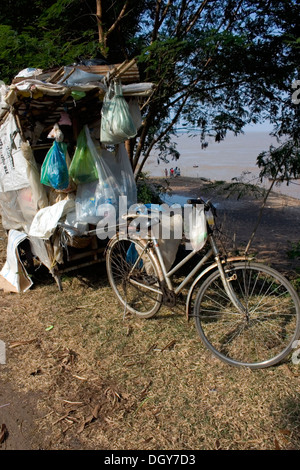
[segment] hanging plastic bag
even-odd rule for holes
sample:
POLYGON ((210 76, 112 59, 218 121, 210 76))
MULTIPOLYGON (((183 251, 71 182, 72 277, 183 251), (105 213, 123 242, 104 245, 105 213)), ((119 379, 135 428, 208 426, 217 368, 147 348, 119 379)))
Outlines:
POLYGON ((110 151, 106 149, 101 149, 101 160, 103 164, 107 168, 108 168, 113 176, 116 183, 119 196, 127 196, 127 207, 129 207, 137 202, 137 189, 131 164, 124 143, 121 144, 117 145, 114 152, 110 151))
POLYGON ((137 129, 132 118, 128 104, 123 96, 121 84, 115 83, 111 84, 104 98, 101 115, 100 141, 104 144, 118 144, 133 137, 137 134, 137 129))
POLYGON ((45 185, 49 186, 55 189, 60 190, 66 189, 69 185, 69 174, 64 151, 62 145, 55 140, 52 146, 48 152, 46 156, 42 165, 41 172, 41 183, 45 185))
POLYGON ((184 230, 187 238, 190 240, 191 248, 198 251, 203 248, 207 240, 208 233, 207 230, 207 223, 204 210, 204 206, 199 204, 200 205, 196 207, 186 208, 184 224, 184 230))
POLYGON ((138 100, 136 97, 129 99, 128 104, 131 116, 135 126, 137 130, 141 127, 142 123, 142 117, 140 108, 138 100))
POLYGON ((56 140, 58 142, 63 142, 64 138, 64 136, 58 124, 56 123, 48 135, 47 138, 51 138, 56 140))
MULTIPOLYGON (((105 164, 101 156, 101 152, 97 150, 91 137, 88 127, 84 125, 84 139, 97 172, 97 178, 90 182, 86 181, 78 184, 75 202, 76 202, 76 221, 85 222, 93 224, 97 224, 101 217, 99 214, 99 208, 104 204, 108 204, 116 205, 119 192, 113 175, 110 170, 105 164)), ((74 161, 75 156, 73 158, 74 161)))
POLYGON ((89 146, 87 142, 86 129, 86 125, 80 133, 78 137, 76 149, 72 160, 69 169, 69 174, 73 181, 77 184, 83 184, 92 182, 98 180, 98 173, 94 157, 90 150, 89 146))

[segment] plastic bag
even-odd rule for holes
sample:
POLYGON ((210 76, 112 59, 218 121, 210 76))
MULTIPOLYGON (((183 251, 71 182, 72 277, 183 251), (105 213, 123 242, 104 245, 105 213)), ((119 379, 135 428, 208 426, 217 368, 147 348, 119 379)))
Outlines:
POLYGON ((118 192, 118 196, 127 196, 127 207, 129 207, 137 202, 137 191, 136 184, 133 172, 126 149, 124 144, 121 144, 116 147, 115 153, 105 149, 100 149, 101 159, 102 165, 106 168, 106 172, 112 174, 114 178, 115 182, 114 190, 118 192))
POLYGON ((190 211, 187 209, 185 213, 184 230, 187 238, 190 240, 191 248, 198 251, 203 248, 207 240, 208 233, 207 230, 207 223, 204 210, 204 206, 199 204, 199 207, 191 207, 190 211))
POLYGON ((133 137, 137 134, 137 129, 132 118, 128 104, 123 96, 121 84, 113 83, 115 84, 111 84, 104 98, 101 114, 100 141, 105 144, 118 144, 124 142, 124 141, 133 137))
MULTIPOLYGON (((87 126, 83 128, 84 134, 84 138, 89 154, 97 173, 97 178, 92 181, 87 181, 79 183, 77 187, 76 201, 76 220, 82 222, 87 222, 93 224, 97 224, 101 217, 99 214, 99 208, 104 204, 111 204, 116 205, 119 193, 118 187, 113 174, 110 169, 106 166, 101 154, 101 149, 97 150, 94 144, 87 126)), ((75 155, 74 156, 72 162, 74 161, 75 155)))
POLYGON ((95 160, 87 142, 87 127, 85 126, 80 133, 78 137, 76 149, 72 160, 69 169, 69 174, 73 181, 77 184, 81 184, 90 183, 94 181, 98 180, 98 173, 95 160))
POLYGON ((56 140, 58 142, 63 142, 64 138, 64 136, 58 124, 56 123, 53 128, 48 135, 47 138, 51 138, 56 140))
POLYGON ((32 191, 32 196, 35 206, 36 210, 43 208, 48 206, 48 198, 45 187, 41 184, 40 179, 40 174, 30 145, 28 141, 22 142, 21 147, 23 155, 27 162, 27 174, 28 180, 30 184, 29 185, 32 191))
POLYGON ((97 215, 97 209, 99 205, 104 203, 104 199, 102 189, 102 184, 97 181, 78 185, 77 190, 75 202, 76 220, 77 222, 94 224, 96 225, 100 219, 97 215))
POLYGON ((133 173, 127 153, 124 144, 119 145, 116 153, 103 149, 94 143, 87 126, 85 126, 86 138, 88 148, 93 157, 97 169, 98 175, 97 181, 78 185, 76 199, 76 217, 78 221, 85 221, 95 224, 100 220, 101 215, 101 207, 106 204, 114 206, 117 221, 119 217, 119 196, 127 196, 126 202, 128 207, 136 202, 136 185, 133 173))
POLYGON ((142 117, 140 108, 139 103, 137 98, 130 98, 128 102, 128 104, 131 116, 135 126, 137 130, 141 127, 142 123, 142 117))
POLYGON ((41 183, 48 186, 58 190, 66 189, 69 185, 69 177, 68 168, 66 162, 64 150, 64 146, 56 141, 55 141, 47 154, 42 165, 41 172, 41 183))

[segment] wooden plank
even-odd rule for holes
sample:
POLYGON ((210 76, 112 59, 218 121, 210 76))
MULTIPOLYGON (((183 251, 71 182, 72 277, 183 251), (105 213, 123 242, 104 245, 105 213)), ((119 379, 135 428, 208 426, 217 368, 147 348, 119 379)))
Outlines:
POLYGON ((114 76, 120 78, 121 82, 128 83, 140 82, 140 77, 138 68, 136 63, 133 59, 132 61, 119 64, 109 65, 81 66, 77 66, 82 70, 90 73, 94 73, 99 74, 105 76, 109 73, 110 76, 114 76))

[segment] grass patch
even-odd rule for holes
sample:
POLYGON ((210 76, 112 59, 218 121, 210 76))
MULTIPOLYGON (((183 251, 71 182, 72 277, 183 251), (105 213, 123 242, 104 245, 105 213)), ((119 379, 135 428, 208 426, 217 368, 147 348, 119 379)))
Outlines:
POLYGON ((114 298, 106 280, 104 268, 100 266, 91 274, 81 272, 86 282, 79 281, 76 273, 63 283, 63 292, 59 292, 55 284, 41 283, 23 295, 3 294, 6 307, 2 316, 2 339, 8 343, 29 339, 37 340, 9 350, 7 365, 2 372, 4 379, 11 381, 24 391, 42 392, 42 400, 38 403, 42 417, 39 421, 39 432, 45 435, 45 448, 142 449, 148 450, 187 449, 274 449, 279 446, 283 449, 299 448, 298 422, 290 417, 298 415, 297 392, 300 370, 290 363, 263 371, 251 371, 232 368, 212 357, 197 337, 193 322, 187 323, 181 309, 168 310, 164 308, 152 319, 140 320, 130 314, 123 320, 123 310, 114 298), (89 419, 97 407, 97 418, 89 419), (48 324, 53 324, 53 329, 46 331, 48 324))
MULTIPOLYGON (((254 371, 233 368, 217 360, 200 342, 193 321, 187 322, 184 313, 184 302, 172 310, 162 308, 153 319, 141 320, 130 314, 123 319, 123 309, 118 303, 109 287, 104 264, 68 274, 63 281, 63 292, 59 291, 50 275, 40 272, 32 289, 23 294, 1 293, 1 317, 0 336, 7 346, 7 364, 0 366, 1 384, 10 384, 20 393, 36 397, 35 432, 43 442, 43 449, 58 450, 68 449, 153 450, 257 450, 300 449, 299 395, 299 366, 288 360, 285 364, 262 371, 254 371)), ((5 239, 3 235, 2 246, 2 262, 5 258, 5 239)))

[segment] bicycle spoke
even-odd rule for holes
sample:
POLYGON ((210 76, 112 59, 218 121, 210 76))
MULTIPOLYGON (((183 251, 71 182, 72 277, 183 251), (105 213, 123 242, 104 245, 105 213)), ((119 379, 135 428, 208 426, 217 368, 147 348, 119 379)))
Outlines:
POLYGON ((125 307, 125 309, 142 317, 148 318, 155 314, 160 307, 161 303, 161 294, 152 293, 147 287, 150 278, 151 284, 158 284, 157 280, 158 276, 153 262, 147 253, 146 246, 143 247, 135 241, 121 238, 113 240, 108 252, 107 261, 107 270, 110 283, 118 298, 125 307), (130 282, 130 279, 137 281, 138 285, 130 282), (151 271, 151 279, 147 273, 151 271))

